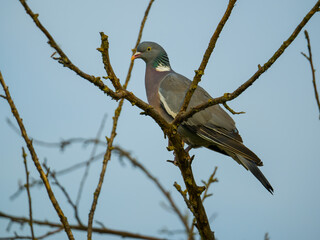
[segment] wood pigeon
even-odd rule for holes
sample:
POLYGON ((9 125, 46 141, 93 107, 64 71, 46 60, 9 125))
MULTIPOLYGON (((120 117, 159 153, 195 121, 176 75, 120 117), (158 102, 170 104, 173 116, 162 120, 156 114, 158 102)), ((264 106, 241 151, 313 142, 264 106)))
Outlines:
MULTIPOLYGON (((263 165, 262 161, 250 150, 245 146, 232 118, 218 105, 215 105, 197 113, 182 123, 178 128, 178 132, 181 136, 184 142, 189 145, 188 150, 192 148, 204 147, 232 157, 235 161, 243 166, 253 174, 272 195, 273 193, 273 188, 258 167, 263 165)), ((132 60, 139 58, 143 59, 146 63, 145 82, 146 92, 148 101, 169 123, 173 120, 181 108, 185 95, 189 88, 191 81, 187 78, 173 71, 170 65, 168 56, 164 49, 158 44, 154 42, 143 42, 138 45, 136 53, 132 56, 132 60)), ((212 97, 202 88, 198 86, 191 99, 188 109, 207 101, 212 97)))

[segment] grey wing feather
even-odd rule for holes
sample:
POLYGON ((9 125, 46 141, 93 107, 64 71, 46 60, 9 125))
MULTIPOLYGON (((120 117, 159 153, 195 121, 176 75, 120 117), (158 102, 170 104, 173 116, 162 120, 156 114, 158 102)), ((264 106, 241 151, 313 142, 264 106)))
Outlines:
MULTIPOLYGON (((229 152, 242 155, 244 157, 252 161, 256 164, 261 166, 263 164, 259 158, 250 150, 242 144, 242 140, 240 136, 233 120, 219 105, 215 105, 197 113, 182 124, 183 126, 203 139, 207 141, 205 147, 207 147, 217 151, 219 147, 221 153, 229 152)), ((170 73, 161 81, 159 89, 160 102, 167 113, 173 118, 174 118, 181 108, 185 95, 189 88, 191 81, 180 74, 174 73, 170 73)), ((209 100, 211 97, 204 89, 198 86, 193 95, 188 108, 189 109, 209 100)), ((195 142, 194 145, 198 145, 195 142)), ((244 165, 240 162, 238 163, 244 165)))
MULTIPOLYGON (((262 161, 249 149, 244 145, 233 120, 219 105, 215 105, 197 113, 186 121, 182 123, 183 131, 180 132, 187 135, 181 137, 185 137, 188 143, 194 146, 204 146, 208 148, 230 156, 252 173, 264 186, 270 193, 273 193, 273 189, 269 182, 258 168, 258 167, 263 165, 262 161)), ((185 95, 189 88, 191 81, 183 76, 175 73, 170 73, 161 81, 159 89, 160 102, 163 108, 168 115, 174 118, 181 108, 185 95)), ((198 86, 193 95, 188 108, 189 109, 198 105, 204 102, 207 102, 211 97, 204 89, 198 86)))
MULTIPOLYGON (((185 95, 189 88, 191 81, 185 77, 179 74, 175 73, 171 73, 166 76, 160 83, 159 92, 161 104, 163 105, 168 114, 174 118, 179 111, 182 105, 185 95)), ((203 126, 207 128, 212 129, 216 131, 218 130, 222 133, 227 135, 237 140, 243 142, 236 128, 235 123, 231 117, 218 105, 213 106, 208 108, 195 114, 195 115, 187 120, 187 124, 191 126, 203 126)), ((193 95, 189 105, 188 110, 200 104, 208 101, 211 97, 204 89, 198 86, 193 95)))

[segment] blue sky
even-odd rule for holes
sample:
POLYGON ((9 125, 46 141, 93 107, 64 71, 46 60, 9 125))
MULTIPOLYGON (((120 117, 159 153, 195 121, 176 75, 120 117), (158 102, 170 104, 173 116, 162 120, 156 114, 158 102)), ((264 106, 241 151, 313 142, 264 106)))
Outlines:
MULTIPOLYGON (((215 217, 211 225, 218 239, 262 239, 267 231, 271 239, 317 239, 320 234, 320 191, 319 184, 320 156, 319 139, 320 127, 319 114, 314 97, 309 64, 300 52, 307 52, 305 36, 301 32, 295 41, 272 67, 265 73, 245 92, 228 104, 237 111, 245 111, 246 114, 233 116, 245 144, 261 158, 265 165, 261 169, 275 189, 275 193, 272 197, 252 175, 229 158, 205 149, 191 150, 196 157, 193 163, 194 174, 197 181, 206 180, 217 165, 219 183, 212 185, 213 196, 204 202, 208 215, 215 217)), ((0 5, 0 68, 30 136, 49 142, 54 142, 72 137, 94 137, 105 113, 107 118, 103 136, 110 135, 113 112, 117 104, 96 88, 49 57, 53 51, 47 43, 47 39, 35 26, 18 1, 1 0, 0 5)), ((28 4, 72 61, 84 71, 95 76, 105 76, 100 54, 96 49, 100 44, 100 30, 109 36, 111 61, 118 77, 123 81, 126 75, 142 17, 149 1, 142 1, 65 1, 29 0, 28 4)), ((257 65, 267 61, 312 7, 316 1, 257 1, 238 1, 219 39, 200 84, 213 96, 219 96, 226 92, 231 92, 249 78, 257 69, 257 65)), ((155 1, 146 24, 142 39, 157 42, 166 49, 173 69, 191 79, 199 65, 210 38, 227 5, 227 1, 164 1, 155 1)), ((163 209, 161 203, 166 201, 159 191, 140 171, 127 164, 123 166, 115 155, 109 164, 95 217, 108 227, 159 236, 159 230, 166 228, 172 230, 183 228, 175 215, 163 209)), ((171 193, 182 211, 187 211, 183 201, 173 186, 173 182, 183 183, 178 169, 165 161, 174 157, 166 149, 167 141, 157 126, 151 118, 139 115, 141 110, 125 102, 115 142, 127 150, 150 170, 171 193)), ((26 193, 13 201, 8 198, 17 189, 18 181, 25 182, 24 169, 21 156, 22 139, 5 123, 7 118, 14 121, 7 103, 0 99, 0 192, 0 210, 13 214, 27 216, 28 212, 26 193)), ((67 149, 62 153, 58 150, 35 145, 40 161, 46 159, 50 168, 58 170, 89 158, 92 145, 85 148, 78 144, 67 149)), ((34 211, 34 218, 58 220, 43 188, 33 188, 32 192, 34 211)), ((81 219, 86 223, 94 189, 97 183, 102 163, 98 162, 91 167, 81 203, 81 219)), ((316 14, 304 28, 309 31, 314 59, 315 68, 320 69, 320 49, 319 14, 316 14)), ((145 101, 144 77, 145 65, 143 61, 136 61, 128 89, 145 101)), ((60 178, 75 200, 83 169, 60 178)), ((69 220, 74 223, 73 213, 59 189, 53 188, 69 220)), ((7 222, 0 219, 0 236, 11 235, 5 231, 7 222)), ((34 179, 39 176, 29 158, 29 169, 34 179)), ((86 235, 75 232, 77 239, 83 239, 86 235)), ((185 239, 180 234, 168 239, 185 239)), ((18 225, 13 225, 12 230, 20 231, 18 225)), ((105 235, 104 239, 120 239, 105 235)), ((36 234, 43 231, 36 227, 36 234)), ((67 238, 61 232, 60 239, 67 238)), ((25 226, 24 234, 30 230, 25 226)), ((97 240, 103 237, 94 235, 97 240)), ((316 71, 318 83, 320 77, 316 71)))

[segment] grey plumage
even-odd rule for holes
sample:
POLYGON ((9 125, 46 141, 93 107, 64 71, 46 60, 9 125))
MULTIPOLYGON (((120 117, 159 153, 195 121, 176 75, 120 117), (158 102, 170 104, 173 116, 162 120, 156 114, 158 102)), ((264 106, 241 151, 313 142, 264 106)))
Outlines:
MULTIPOLYGON (((263 165, 262 161, 250 150, 245 146, 232 118, 218 105, 215 105, 197 113, 179 126, 178 131, 184 141, 192 148, 205 147, 231 157, 248 170, 257 178, 270 193, 273 193, 273 188, 265 177, 257 167, 263 165)), ((189 88, 191 81, 185 77, 173 71, 171 68, 167 54, 161 46, 153 42, 143 42, 138 46, 136 54, 133 55, 132 59, 141 58, 146 62, 146 69, 145 82, 148 101, 167 121, 172 121, 181 108, 185 95, 189 88)), ((189 104, 188 109, 208 101, 211 97, 204 89, 198 86, 193 95, 189 104)))

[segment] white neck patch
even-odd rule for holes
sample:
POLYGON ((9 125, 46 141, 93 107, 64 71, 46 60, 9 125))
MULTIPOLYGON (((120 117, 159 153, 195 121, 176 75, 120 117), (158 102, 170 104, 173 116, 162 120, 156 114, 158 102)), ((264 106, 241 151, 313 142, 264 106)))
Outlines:
POLYGON ((155 68, 157 70, 155 71, 163 72, 172 70, 171 69, 169 66, 159 65, 155 68))

